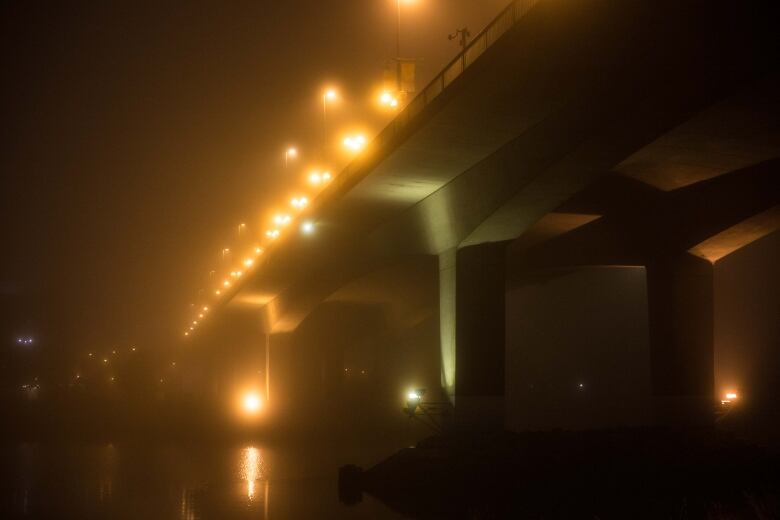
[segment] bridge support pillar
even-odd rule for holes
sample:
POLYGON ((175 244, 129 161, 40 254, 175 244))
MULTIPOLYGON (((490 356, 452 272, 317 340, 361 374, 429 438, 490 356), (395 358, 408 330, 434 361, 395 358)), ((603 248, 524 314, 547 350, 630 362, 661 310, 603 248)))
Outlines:
POLYGON ((504 428, 505 361, 505 243, 490 243, 446 252, 440 256, 440 331, 442 370, 442 384, 455 408, 454 426, 470 429, 489 429, 504 428))
POLYGON ((714 319, 713 266, 709 261, 684 253, 654 260, 647 265, 648 315, 653 394, 656 420, 659 424, 676 425, 703 425, 712 421, 714 406, 714 319))

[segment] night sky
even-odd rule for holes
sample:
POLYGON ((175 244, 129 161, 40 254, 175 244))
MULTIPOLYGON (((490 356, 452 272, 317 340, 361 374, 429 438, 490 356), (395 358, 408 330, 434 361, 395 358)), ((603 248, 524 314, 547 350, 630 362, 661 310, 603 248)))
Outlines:
MULTIPOLYGON (((344 99, 332 124, 358 123, 375 132, 390 118, 376 111, 370 102, 395 45, 395 0, 288 0, 273 2, 164 2, 157 5, 109 2, 62 3, 6 2, 2 8, 2 145, 0 149, 2 242, 0 266, 0 325, 5 343, 22 333, 36 337, 39 344, 64 353, 131 343, 158 348, 179 340, 192 303, 199 300, 199 290, 209 289, 208 272, 221 267, 220 251, 236 238, 238 223, 247 222, 248 232, 259 236, 261 211, 283 199, 298 179, 321 138, 321 89, 336 84, 344 99), (298 166, 285 170, 283 150, 294 142, 304 153, 298 166)), ((403 11, 402 55, 420 59, 417 87, 423 87, 458 51, 456 43, 447 40, 447 34, 466 24, 474 35, 507 4, 507 0, 417 0, 403 11)))

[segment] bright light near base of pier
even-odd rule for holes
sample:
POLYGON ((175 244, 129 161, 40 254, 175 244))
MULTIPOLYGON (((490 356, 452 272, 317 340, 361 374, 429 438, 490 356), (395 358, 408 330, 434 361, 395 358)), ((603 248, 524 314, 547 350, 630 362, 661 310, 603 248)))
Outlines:
POLYGON ((256 390, 247 390, 242 393, 240 397, 240 412, 246 417, 254 417, 261 411, 263 404, 261 396, 256 390))

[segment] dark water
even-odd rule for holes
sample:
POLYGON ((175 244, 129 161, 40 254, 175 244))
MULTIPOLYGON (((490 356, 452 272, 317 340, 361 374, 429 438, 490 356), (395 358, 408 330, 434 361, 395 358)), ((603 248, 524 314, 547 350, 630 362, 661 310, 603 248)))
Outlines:
POLYGON ((356 463, 367 467, 390 453, 386 448, 367 449, 364 445, 270 445, 248 443, 227 445, 145 445, 116 443, 53 445, 49 444, 21 443, 5 445, 1 450, 0 487, 0 518, 55 518, 182 519, 297 519, 344 518, 398 519, 403 518, 369 496, 355 506, 341 505, 337 492, 337 469, 343 463, 356 463))

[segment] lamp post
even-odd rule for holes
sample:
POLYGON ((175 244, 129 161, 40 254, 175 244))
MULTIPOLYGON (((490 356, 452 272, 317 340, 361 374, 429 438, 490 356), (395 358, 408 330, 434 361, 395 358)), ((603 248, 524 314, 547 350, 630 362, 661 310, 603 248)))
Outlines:
POLYGON ((285 152, 285 168, 289 167, 288 166, 288 162, 290 158, 296 158, 297 156, 297 149, 293 147, 289 147, 285 152))
POLYGON ((337 92, 334 89, 330 88, 324 92, 323 97, 323 149, 327 148, 326 147, 327 139, 327 110, 328 102, 332 102, 336 100, 338 96, 337 92))
POLYGON ((397 92, 401 92, 401 27, 402 7, 402 3, 411 3, 415 0, 396 0, 397 13, 396 20, 396 82, 397 92))

